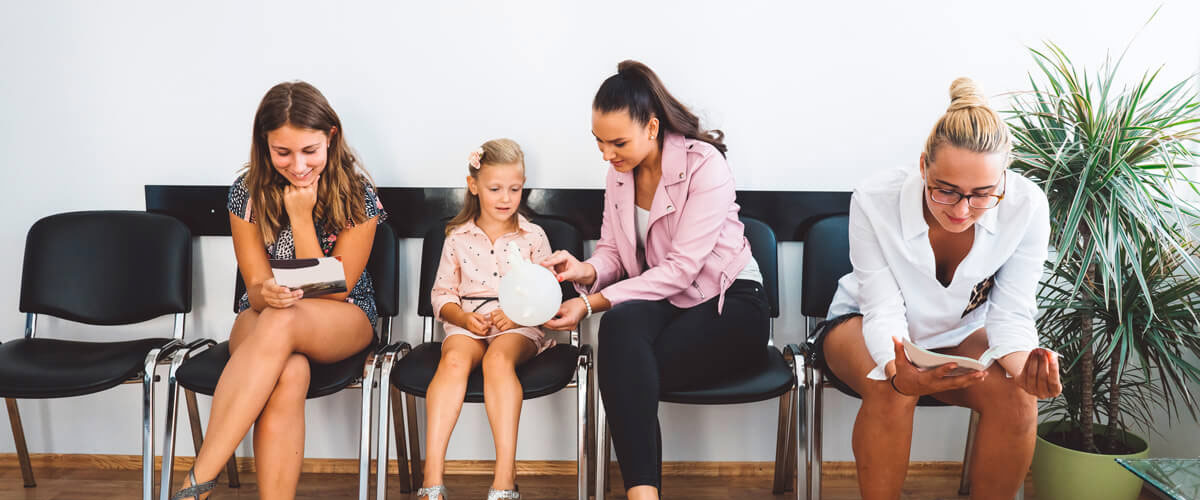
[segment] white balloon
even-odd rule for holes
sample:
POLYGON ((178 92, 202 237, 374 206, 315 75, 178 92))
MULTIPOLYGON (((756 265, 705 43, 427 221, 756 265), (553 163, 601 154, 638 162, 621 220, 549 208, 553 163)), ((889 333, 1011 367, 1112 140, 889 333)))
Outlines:
POLYGON ((553 318, 561 305, 562 295, 560 285, 552 272, 523 258, 515 242, 509 242, 507 259, 509 264, 509 269, 506 275, 501 279, 498 291, 500 307, 509 319, 522 326, 539 326, 553 318))

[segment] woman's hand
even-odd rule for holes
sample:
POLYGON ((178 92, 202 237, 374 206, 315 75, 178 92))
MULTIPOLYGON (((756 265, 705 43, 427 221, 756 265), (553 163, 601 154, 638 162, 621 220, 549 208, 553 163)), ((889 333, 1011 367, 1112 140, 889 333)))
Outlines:
POLYGON ((274 308, 285 308, 290 307, 300 300, 303 295, 303 291, 298 289, 293 290, 285 286, 279 285, 273 277, 261 283, 260 293, 267 305, 274 308))
POLYGON ((313 182, 307 186, 303 187, 297 187, 291 184, 287 185, 284 190, 284 206, 290 220, 301 220, 307 217, 311 217, 313 209, 315 206, 320 175, 317 175, 313 182))
POLYGON ((578 298, 574 298, 562 303, 554 318, 542 325, 546 328, 559 331, 568 331, 576 329, 579 323, 587 313, 587 309, 582 299, 578 298))
POLYGON ((495 309, 488 316, 491 323, 493 325, 500 331, 506 331, 514 329, 518 327, 518 325, 506 316, 506 314, 500 309, 495 309))
POLYGON ((560 250, 555 252, 541 262, 540 264, 554 272, 559 282, 570 281, 588 287, 596 281, 596 269, 590 264, 582 262, 569 252, 564 250, 560 250))
POLYGON ((465 328, 473 334, 482 336, 488 333, 493 323, 489 316, 479 313, 473 312, 471 313, 467 313, 465 319, 463 327, 465 328))
POLYGON ((909 362, 901 341, 893 336, 895 352, 895 377, 892 382, 897 390, 905 396, 921 396, 968 387, 985 379, 987 375, 986 370, 961 375, 949 376, 950 372, 959 366, 955 363, 947 363, 932 369, 922 369, 909 362))
POLYGON ((1058 396, 1062 390, 1060 379, 1058 357, 1056 353, 1042 348, 1037 348, 1029 352, 1022 372, 1012 379, 1026 392, 1040 399, 1048 399, 1058 396))

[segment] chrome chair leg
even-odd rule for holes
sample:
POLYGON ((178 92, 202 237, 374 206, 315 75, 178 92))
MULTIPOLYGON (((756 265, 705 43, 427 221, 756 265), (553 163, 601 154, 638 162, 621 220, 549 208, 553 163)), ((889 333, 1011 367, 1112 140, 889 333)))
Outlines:
POLYGON ((165 428, 160 475, 160 490, 159 499, 168 500, 173 483, 173 476, 175 445, 175 433, 177 429, 178 393, 177 372, 180 366, 187 356, 187 349, 180 349, 172 355, 168 373, 166 413, 164 424, 165 428))
POLYGON ((587 420, 588 424, 587 430, 588 436, 587 442, 589 462, 588 473, 589 496, 594 496, 597 483, 596 473, 597 469, 596 462, 598 461, 596 425, 597 420, 596 415, 596 401, 599 397, 596 385, 596 377, 594 361, 593 366, 588 382, 589 400, 587 420))
POLYGON ((794 470, 796 475, 795 490, 795 500, 811 500, 820 498, 820 482, 811 475, 812 467, 806 463, 802 465, 811 452, 812 443, 805 416, 808 410, 807 399, 807 393, 813 389, 802 386, 797 388, 796 393, 793 398, 794 419, 793 424, 794 430, 791 434, 794 441, 795 452, 791 456, 791 461, 795 462, 796 466, 789 470, 794 470))
POLYGON ((9 398, 5 398, 8 415, 25 488, 32 488, 37 486, 34 477, 29 453, 24 435, 23 428, 16 400, 9 398))
POLYGON ((589 467, 588 458, 587 433, 588 425, 588 414, 590 402, 588 388, 591 360, 590 356, 582 355, 578 359, 576 379, 577 402, 577 500, 588 500, 589 495, 588 474, 589 467))
POLYGON ((367 500, 370 472, 369 468, 370 460, 371 428, 372 424, 371 413, 371 397, 377 363, 377 357, 373 353, 368 355, 364 363, 361 381, 361 388, 359 448, 358 495, 359 500, 367 500))
POLYGON ((154 398, 153 390, 156 367, 161 350, 157 348, 149 351, 145 359, 143 370, 142 444, 142 500, 153 500, 154 464, 153 441, 153 420, 154 398))
POLYGON ((597 393, 595 405, 596 411, 596 420, 595 424, 597 444, 596 449, 596 477, 595 500, 603 500, 608 490, 608 485, 610 478, 608 474, 610 453, 609 448, 609 435, 604 405, 602 400, 597 393))
POLYGON ((786 492, 791 479, 791 475, 789 466, 791 451, 790 441, 792 429, 789 422, 793 420, 791 411, 792 399, 795 389, 793 388, 779 397, 779 410, 777 426, 777 432, 774 477, 772 492, 777 495, 786 492))
MULTIPOLYGON (((378 415, 376 461, 376 500, 386 500, 386 488, 388 467, 389 445, 389 409, 391 401, 390 385, 390 374, 396 358, 395 352, 387 352, 382 357, 380 365, 381 373, 379 381, 378 415)), ((398 447, 398 454, 401 463, 406 450, 398 447)), ((401 470, 402 478, 407 471, 401 470)), ((402 479, 402 487, 404 486, 404 479, 402 479)))
POLYGON ((806 497, 811 500, 821 498, 821 490, 823 466, 823 407, 824 379, 822 370, 812 366, 809 371, 806 404, 809 408, 807 409, 808 419, 807 431, 808 435, 809 479, 809 492, 806 497))

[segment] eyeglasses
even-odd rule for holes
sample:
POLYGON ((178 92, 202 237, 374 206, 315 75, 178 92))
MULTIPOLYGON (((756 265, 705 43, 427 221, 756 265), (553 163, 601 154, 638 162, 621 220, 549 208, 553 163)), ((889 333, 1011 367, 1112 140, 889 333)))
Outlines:
MULTIPOLYGON (((962 199, 967 198, 968 207, 978 209, 991 209, 998 205, 1000 201, 1004 198, 1004 193, 998 194, 975 194, 969 195, 963 194, 957 191, 931 187, 926 183, 926 188, 929 193, 929 197, 933 202, 944 205, 957 205, 962 199)), ((1004 184, 1006 179, 1007 169, 1002 174, 1000 183, 1004 184)))

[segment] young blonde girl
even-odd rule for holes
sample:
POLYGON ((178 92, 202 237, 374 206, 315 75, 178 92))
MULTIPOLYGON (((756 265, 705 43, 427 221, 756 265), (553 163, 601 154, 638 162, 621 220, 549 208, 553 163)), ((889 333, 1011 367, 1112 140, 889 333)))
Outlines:
POLYGON ((483 369, 485 405, 496 447, 496 469, 488 499, 520 499, 515 482, 515 452, 523 391, 515 372, 515 367, 555 344, 538 328, 517 325, 505 315, 496 299, 500 280, 508 270, 506 249, 510 242, 516 243, 524 257, 537 264, 551 254, 551 248, 544 230, 518 214, 525 180, 523 153, 517 143, 509 139, 494 139, 470 154, 467 179, 468 189, 462 211, 447 224, 445 242, 431 298, 436 317, 443 321, 446 333, 437 370, 427 390, 427 459, 424 469, 424 485, 418 492, 418 499, 446 500, 443 476, 447 444, 462 407, 470 372, 481 364, 483 369))

